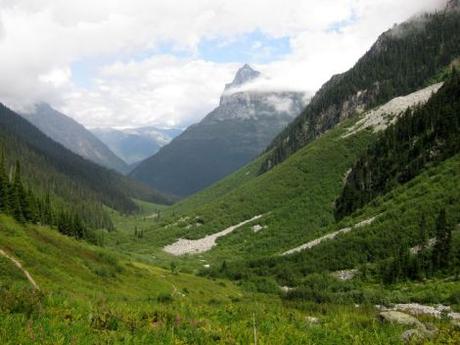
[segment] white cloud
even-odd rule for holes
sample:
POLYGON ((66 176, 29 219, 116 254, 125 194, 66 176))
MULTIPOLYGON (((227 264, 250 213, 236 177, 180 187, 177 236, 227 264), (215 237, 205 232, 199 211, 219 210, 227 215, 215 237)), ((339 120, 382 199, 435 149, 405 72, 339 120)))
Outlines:
POLYGON ((63 108, 64 112, 71 114, 78 120, 92 127, 103 126, 107 118, 117 126, 139 126, 152 124, 172 126, 185 126, 197 121, 211 109, 216 106, 225 82, 232 78, 236 65, 222 65, 200 60, 184 60, 169 56, 157 56, 138 63, 118 63, 105 67, 98 76, 95 89, 89 92, 79 92, 68 95, 63 108))
POLYGON ((363 54, 382 31, 424 9, 431 10, 440 6, 446 0, 322 0, 193 0, 97 0, 0 0, 0 101, 16 107, 22 107, 38 101, 47 101, 89 126, 131 126, 150 123, 182 126, 198 120, 216 105, 225 82, 229 82, 238 66, 234 64, 219 64, 197 58, 198 44, 205 39, 218 38, 221 42, 237 39, 241 34, 259 31, 272 37, 290 37, 292 52, 280 60, 256 67, 270 77, 256 87, 314 91, 333 74, 346 70, 363 54), (71 71, 72 63, 89 58, 99 58, 114 61, 122 61, 102 66, 94 77, 94 85, 86 88, 75 85, 71 71), (163 42, 172 43, 175 47, 192 53, 189 58, 180 59, 173 56, 155 55, 141 61, 129 60, 130 56, 150 50, 163 42), (344 26, 337 23, 349 23, 344 26))

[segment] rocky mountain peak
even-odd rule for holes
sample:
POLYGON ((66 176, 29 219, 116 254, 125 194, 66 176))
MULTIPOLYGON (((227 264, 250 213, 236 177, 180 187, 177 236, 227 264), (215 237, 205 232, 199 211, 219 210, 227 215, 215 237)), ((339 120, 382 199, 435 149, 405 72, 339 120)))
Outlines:
POLYGON ((257 78, 261 75, 261 73, 255 70, 250 66, 246 64, 240 68, 237 72, 235 76, 233 81, 225 86, 225 90, 230 90, 228 89, 236 88, 244 84, 257 78))

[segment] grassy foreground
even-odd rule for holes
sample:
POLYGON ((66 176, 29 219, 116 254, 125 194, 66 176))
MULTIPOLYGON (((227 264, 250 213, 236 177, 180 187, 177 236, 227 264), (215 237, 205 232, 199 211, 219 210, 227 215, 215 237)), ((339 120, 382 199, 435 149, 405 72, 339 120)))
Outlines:
MULTIPOLYGON (((355 306, 283 302, 277 295, 269 295, 249 293, 228 281, 207 279, 155 267, 109 250, 96 247, 62 236, 52 229, 36 226, 23 226, 4 216, 0 216, 0 247, 19 260, 40 286, 40 291, 34 291, 21 272, 8 259, 0 258, 0 343, 8 344, 254 344, 254 330, 259 344, 400 344, 399 336, 405 327, 380 323, 374 306, 355 306), (319 323, 315 324, 308 321, 309 316, 318 317, 319 323)), ((440 333, 435 343, 441 343, 455 335, 439 320, 440 333)))

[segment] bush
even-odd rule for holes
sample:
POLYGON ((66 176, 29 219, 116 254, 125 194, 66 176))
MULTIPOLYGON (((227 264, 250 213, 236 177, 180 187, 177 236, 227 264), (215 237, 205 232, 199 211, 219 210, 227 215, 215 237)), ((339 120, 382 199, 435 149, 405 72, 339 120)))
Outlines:
POLYGON ((173 302, 173 298, 171 294, 169 293, 160 293, 157 297, 157 301, 160 303, 169 303, 173 302))
POLYGON ((1 287, 0 290, 0 311, 5 314, 12 313, 20 313, 24 314, 28 317, 30 317, 34 314, 40 311, 42 302, 44 295, 40 291, 29 288, 17 290, 1 287))
POLYGON ((110 310, 101 310, 92 315, 91 316, 90 321, 91 319, 91 327, 95 329, 102 330, 111 330, 113 331, 118 329, 119 322, 119 318, 110 310))

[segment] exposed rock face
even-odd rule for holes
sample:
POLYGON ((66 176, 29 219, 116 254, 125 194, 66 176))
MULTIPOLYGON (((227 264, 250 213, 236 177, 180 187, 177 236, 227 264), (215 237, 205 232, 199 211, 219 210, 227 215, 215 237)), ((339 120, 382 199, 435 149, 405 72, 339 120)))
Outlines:
POLYGON ((247 64, 246 64, 238 70, 232 82, 225 85, 225 91, 228 91, 239 87, 245 84, 258 78, 261 74, 260 72, 256 71, 253 69, 247 64))
POLYGON ((169 144, 165 146, 156 154, 143 162, 131 172, 131 176, 166 193, 181 196, 186 196, 194 193, 210 185, 243 166, 259 155, 280 131, 301 112, 306 104, 305 94, 300 92, 284 92, 247 90, 243 88, 259 77, 260 73, 245 65, 237 73, 232 83, 226 85, 218 107, 211 112, 199 123, 191 126, 169 144))
POLYGON ((127 167, 126 163, 113 153, 110 149, 88 130, 80 124, 71 118, 57 111, 47 104, 41 103, 36 106, 34 112, 26 114, 20 114, 41 131, 49 137, 73 152, 89 160, 102 166, 116 170, 123 173, 127 173, 127 167))

